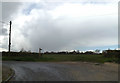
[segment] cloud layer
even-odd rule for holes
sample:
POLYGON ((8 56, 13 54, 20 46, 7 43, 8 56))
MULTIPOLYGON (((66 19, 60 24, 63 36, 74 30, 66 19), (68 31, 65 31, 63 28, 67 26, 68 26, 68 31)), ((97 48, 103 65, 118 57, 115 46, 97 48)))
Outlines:
MULTIPOLYGON (((118 38, 117 17, 117 5, 110 3, 106 4, 100 3, 101 4, 91 3, 85 3, 87 4, 80 3, 76 3, 70 2, 72 3, 64 2, 44 2, 26 3, 22 3, 18 2, 20 3, 4 3, 3 7, 4 11, 3 13, 7 13, 3 16, 3 21, 8 21, 11 19, 13 23, 12 26, 12 50, 18 51, 22 48, 24 48, 27 50, 31 49, 33 51, 38 51, 38 48, 43 48, 45 52, 46 50, 50 51, 71 50, 78 50, 76 49, 83 50, 83 48, 87 48, 92 47, 106 46, 117 45, 118 38), (9 12, 8 10, 10 5, 11 9, 9 12)), ((7 41, 7 38, 4 40, 2 41, 7 41)), ((8 44, 4 43, 3 46, 8 44)), ((5 31, 7 30, 2 29, 5 31)))

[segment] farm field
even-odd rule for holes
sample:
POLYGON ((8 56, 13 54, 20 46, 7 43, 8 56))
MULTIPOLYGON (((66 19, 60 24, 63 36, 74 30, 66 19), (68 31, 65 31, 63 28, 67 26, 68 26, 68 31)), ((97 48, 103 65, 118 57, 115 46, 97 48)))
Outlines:
POLYGON ((75 61, 90 62, 95 62, 100 63, 109 62, 113 62, 117 63, 118 62, 118 58, 106 57, 105 57, 102 55, 90 55, 82 54, 84 55, 80 54, 44 54, 41 56, 35 56, 37 55, 33 56, 35 55, 30 56, 26 55, 22 56, 2 56, 2 60, 5 61, 33 61, 38 62, 36 61, 43 62, 54 62, 69 61, 75 61))

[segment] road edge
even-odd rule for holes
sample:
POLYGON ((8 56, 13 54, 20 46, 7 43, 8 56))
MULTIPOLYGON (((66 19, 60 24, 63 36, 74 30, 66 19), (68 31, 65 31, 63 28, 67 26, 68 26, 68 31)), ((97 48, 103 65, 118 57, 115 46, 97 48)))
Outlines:
POLYGON ((2 82, 8 82, 14 77, 15 73, 15 71, 10 67, 9 67, 12 72, 12 74, 4 81, 2 82))

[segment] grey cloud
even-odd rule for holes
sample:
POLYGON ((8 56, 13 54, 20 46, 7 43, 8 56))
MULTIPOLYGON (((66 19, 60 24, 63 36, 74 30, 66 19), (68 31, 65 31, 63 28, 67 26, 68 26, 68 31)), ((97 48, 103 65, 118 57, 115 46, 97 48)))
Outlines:
MULTIPOLYGON (((64 50, 71 50, 75 48, 86 47, 93 46, 98 44, 98 45, 105 41, 108 42, 109 42, 109 38, 110 40, 115 39, 116 41, 117 37, 117 26, 114 26, 115 21, 112 25, 112 20, 111 22, 110 20, 111 24, 106 23, 108 22, 107 20, 103 21, 105 17, 104 16, 100 22, 99 19, 97 19, 91 22, 92 19, 87 20, 82 23, 78 23, 80 22, 73 19, 74 20, 65 20, 67 21, 63 23, 61 22, 67 18, 63 18, 60 23, 60 21, 54 20, 50 18, 48 19, 47 15, 44 19, 44 20, 39 18, 36 20, 34 20, 34 23, 29 23, 23 28, 25 29, 21 31, 25 37, 25 38, 29 40, 32 46, 31 50, 37 51, 40 47, 44 49, 45 50, 53 51, 64 50), (59 21, 59 25, 57 25, 58 23, 59 21), (27 36, 25 35, 26 33, 27 35, 27 36)), ((104 44, 103 45, 104 47, 104 44)))
POLYGON ((0 1, 0 20, 2 20, 2 3, 0 1))
MULTIPOLYGON (((28 32, 23 31, 25 30, 21 31, 25 33, 29 36, 24 36, 31 42, 32 46, 32 50, 36 50, 35 51, 39 48, 41 47, 42 48, 45 50, 59 50, 64 44, 64 46, 68 43, 65 39, 64 41, 64 35, 62 34, 60 29, 57 29, 55 25, 53 24, 55 23, 49 23, 49 21, 45 20, 46 21, 40 20, 36 20, 39 21, 35 24, 27 24, 30 26, 24 27, 25 29, 26 27, 26 31, 28 28, 28 27, 31 29, 29 30, 28 31, 28 32)), ((53 21, 51 20, 50 20, 51 22, 53 21)))
MULTIPOLYGON (((13 38, 17 40, 13 40, 14 47, 17 46, 23 46, 20 44, 23 44, 25 46, 24 42, 28 43, 29 42, 31 46, 30 48, 26 49, 27 50, 31 49, 33 51, 38 51, 38 48, 43 48, 43 50, 53 51, 66 50, 72 50, 76 48, 95 46, 100 45, 104 46, 105 45, 104 42, 112 42, 117 40, 117 21, 114 19, 110 17, 104 17, 106 16, 95 18, 97 19, 92 18, 92 17, 84 19, 78 18, 67 17, 62 16, 56 19, 52 19, 54 18, 47 12, 47 9, 52 9, 55 7, 57 7, 58 6, 53 4, 55 3, 50 4, 44 3, 41 5, 37 4, 35 4, 37 8, 31 7, 29 12, 29 16, 31 14, 31 10, 36 9, 38 10, 34 12, 39 14, 39 15, 35 20, 34 18, 29 22, 30 21, 26 22, 25 23, 21 28, 14 27, 13 33, 18 36, 18 37, 22 35, 23 39, 26 39, 23 41, 24 40, 17 38, 13 38), (20 32, 21 33, 17 33, 15 32, 16 30, 20 32), (40 13, 39 10, 42 10, 40 13), (50 7, 52 8, 47 8, 50 7), (107 19, 108 18, 110 19, 107 19), (24 43, 21 43, 22 42, 24 43)), ((8 14, 7 13, 13 14, 16 9, 16 12, 19 8, 20 6, 19 4, 15 4, 18 6, 14 9, 14 6, 10 6, 13 7, 13 10, 7 11, 9 8, 9 7, 5 7, 9 3, 5 3, 4 6, 4 8, 6 13, 3 18, 7 19, 6 18, 8 14)), ((28 5, 29 7, 27 7, 27 4, 26 3, 26 8, 30 9, 29 8, 32 5, 30 4, 28 5)), ((12 3, 9 5, 13 5, 12 3)), ((23 47, 19 47, 20 49, 23 47)), ((63 3, 58 4, 59 5, 63 3)), ((4 32, 6 31, 5 29, 4 32)), ((15 47, 14 49, 16 49, 15 47)))
POLYGON ((8 35, 7 30, 6 28, 0 28, 1 33, 0 34, 1 35, 6 36, 4 35, 8 35))
POLYGON ((9 21, 15 19, 15 17, 12 17, 16 14, 17 14, 18 11, 20 6, 22 3, 18 2, 20 3, 16 2, 4 2, 0 3, 1 4, 0 7, 0 12, 1 10, 0 15, 0 21, 2 22, 3 20, 3 23, 0 23, 0 36, 3 37, 4 37, 2 41, 1 43, 0 41, 0 46, 1 44, 0 48, 2 48, 7 49, 8 47, 8 32, 7 34, 8 30, 7 32, 8 29, 5 29, 9 26, 6 26, 7 22, 9 25, 9 21), (6 28, 2 27, 4 26, 4 22, 5 22, 5 26, 6 28))
POLYGON ((7 22, 13 19, 14 17, 11 15, 16 14, 20 7, 22 3, 18 2, 3 2, 2 5, 2 19, 3 21, 7 21, 7 22))

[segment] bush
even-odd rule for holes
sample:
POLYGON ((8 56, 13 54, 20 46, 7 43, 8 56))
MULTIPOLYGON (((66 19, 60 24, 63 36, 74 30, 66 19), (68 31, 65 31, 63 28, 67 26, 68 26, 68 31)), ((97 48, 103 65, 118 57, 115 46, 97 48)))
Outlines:
POLYGON ((120 58, 120 50, 105 50, 101 53, 105 56, 103 57, 111 57, 120 58))

